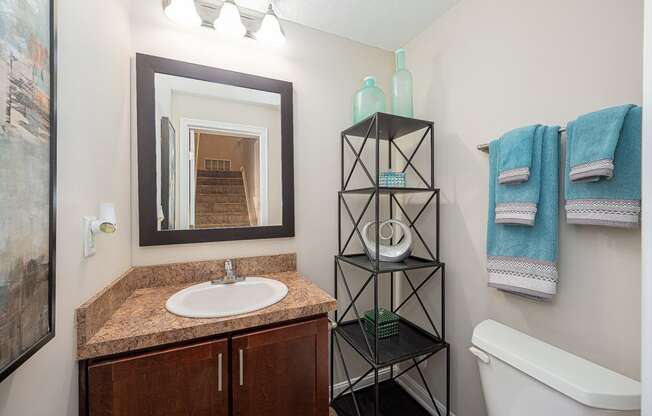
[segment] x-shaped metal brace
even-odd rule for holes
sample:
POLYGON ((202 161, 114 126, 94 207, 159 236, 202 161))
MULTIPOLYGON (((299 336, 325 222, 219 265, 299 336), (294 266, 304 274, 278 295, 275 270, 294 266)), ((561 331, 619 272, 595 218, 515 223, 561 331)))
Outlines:
MULTIPOLYGON (((434 262, 438 260, 428 246, 428 245, 416 226, 415 225, 436 194, 436 191, 433 192, 428 199, 416 216, 415 216, 413 220, 400 203, 394 194, 390 196, 397 205, 402 213, 409 223, 409 228, 413 230, 434 262)), ((399 243, 402 241, 403 237, 400 238, 399 243)))
POLYGON ((438 267, 430 273, 419 285, 415 287, 407 273, 404 271, 401 272, 405 277, 407 281, 411 288, 411 293, 395 308, 394 308, 393 312, 396 313, 414 296, 418 301, 421 306, 423 311, 432 327, 435 333, 435 336, 440 339, 442 338, 435 324, 427 310, 418 292, 425 284, 431 280, 431 278, 441 269, 438 267))
POLYGON ((366 133, 362 144, 359 151, 357 151, 350 141, 348 137, 344 134, 342 134, 342 138, 348 145, 351 149, 355 156, 355 160, 351 169, 343 186, 343 190, 346 190, 353 174, 358 163, 359 162, 370 181, 373 187, 377 186, 376 185, 375 181, 364 164, 360 158, 367 142, 370 136, 372 129, 377 123, 377 119, 375 117, 373 121, 369 126, 366 133))
POLYGON ((406 162, 406 166, 403 168, 402 172, 406 172, 407 168, 411 167, 413 170, 428 188, 434 187, 434 184, 430 183, 424 178, 420 172, 412 163, 412 161, 416 155, 420 147, 426 138, 430 133, 432 129, 432 126, 429 126, 424 133, 421 138, 417 145, 409 158, 405 154, 395 142, 393 139, 391 143, 398 152, 403 158, 406 162))
POLYGON ((362 211, 357 219, 355 219, 350 208, 347 203, 345 197, 344 199, 344 194, 340 193, 340 197, 342 202, 349 217, 354 226, 349 235, 341 251, 341 254, 345 252, 354 234, 357 233, 359 237, 366 255, 369 255, 366 245, 363 242, 364 240, 360 231, 358 227, 372 200, 375 194, 376 193, 371 193, 367 201, 366 202, 362 211))

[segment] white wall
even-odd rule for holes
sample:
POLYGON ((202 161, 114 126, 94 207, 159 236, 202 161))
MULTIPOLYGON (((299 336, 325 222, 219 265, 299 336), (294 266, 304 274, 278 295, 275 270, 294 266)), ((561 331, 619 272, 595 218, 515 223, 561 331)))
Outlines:
MULTIPOLYGON (((486 288, 485 249, 488 156, 476 150, 476 145, 487 141, 512 128, 535 123, 564 124, 581 114, 610 105, 641 102, 643 18, 642 0, 495 0, 463 0, 407 45, 408 65, 414 75, 416 116, 436 120, 436 183, 442 190, 442 258, 447 264, 448 337, 453 346, 453 411, 459 416, 479 416, 485 414, 478 371, 474 360, 467 350, 474 325, 487 318, 492 318, 626 375, 638 378, 640 361, 640 232, 566 225, 561 216, 559 244, 561 281, 558 295, 552 303, 537 303, 486 288)), ((434 379, 439 363, 425 370, 434 379)))
MULTIPOLYGON (((279 49, 263 47, 251 41, 222 41, 211 31, 204 29, 186 29, 169 22, 162 12, 159 1, 138 1, 132 5, 133 51, 294 82, 294 137, 296 238, 186 245, 142 248, 138 246, 138 223, 134 222, 133 262, 138 265, 191 260, 289 252, 298 252, 298 269, 325 290, 331 290, 333 282, 333 256, 337 249, 337 191, 339 187, 339 132, 351 124, 351 105, 354 92, 361 86, 363 76, 377 74, 381 87, 386 91, 392 69, 392 58, 390 53, 294 24, 284 23, 288 42, 279 49)), ((133 217, 137 218, 136 168, 134 164, 133 175, 133 217)))
POLYGON ((130 266, 130 213, 129 60, 130 44, 127 0, 112 1, 90 0, 58 0, 58 101, 58 195, 57 218, 56 337, 0 385, 0 416, 76 416, 78 409, 76 351, 76 339, 74 329, 74 309, 130 266), (82 259, 82 216, 97 215, 98 204, 103 201, 116 202, 119 225, 118 233, 98 238, 98 255, 87 260, 82 259))

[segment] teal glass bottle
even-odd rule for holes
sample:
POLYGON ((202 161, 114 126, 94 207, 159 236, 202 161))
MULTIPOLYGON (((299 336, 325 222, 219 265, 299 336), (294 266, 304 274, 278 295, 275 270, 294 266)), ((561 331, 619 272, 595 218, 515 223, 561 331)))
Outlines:
POLYGON ((396 63, 396 71, 392 77, 392 114, 407 117, 413 117, 414 113, 413 100, 413 82, 412 75, 405 67, 405 50, 402 48, 395 51, 396 63))
POLYGON ((383 92, 376 84, 376 78, 373 76, 368 76, 364 78, 364 87, 357 91, 354 97, 353 110, 353 122, 356 123, 377 112, 385 112, 386 98, 383 92))

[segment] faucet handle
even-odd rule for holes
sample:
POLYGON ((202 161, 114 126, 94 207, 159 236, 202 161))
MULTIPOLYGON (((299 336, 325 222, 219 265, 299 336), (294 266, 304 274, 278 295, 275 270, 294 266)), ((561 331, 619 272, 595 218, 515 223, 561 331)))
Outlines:
POLYGON ((235 277, 235 273, 233 265, 233 261, 231 259, 227 259, 224 266, 225 274, 227 278, 233 278, 235 277))
POLYGON ((220 278, 211 281, 212 284, 230 284, 245 280, 247 278, 241 277, 237 277, 233 265, 233 259, 226 259, 224 262, 224 276, 220 278))

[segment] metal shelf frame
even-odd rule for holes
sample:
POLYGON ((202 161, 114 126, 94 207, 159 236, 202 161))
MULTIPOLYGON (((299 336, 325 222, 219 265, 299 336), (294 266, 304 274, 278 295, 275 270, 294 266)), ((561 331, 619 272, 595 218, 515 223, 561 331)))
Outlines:
MULTIPOLYGON (((342 132, 341 137, 341 189, 338 193, 338 254, 334 258, 335 298, 339 296, 339 285, 341 280, 347 303, 343 312, 335 311, 335 319, 331 333, 331 406, 344 413, 339 416, 383 416, 383 398, 389 403, 405 393, 395 381, 412 369, 416 370, 437 414, 443 416, 419 365, 441 351, 446 351, 446 415, 450 416, 450 346, 445 340, 445 264, 439 260, 440 208, 440 192, 434 185, 434 122, 377 113, 342 132), (428 255, 424 257, 411 256, 400 263, 381 262, 377 257, 373 259, 363 241, 360 224, 371 208, 375 225, 375 253, 380 250, 381 196, 387 200, 389 218, 394 219, 399 213, 428 255), (388 274, 390 280, 389 301, 391 311, 400 315, 398 336, 381 340, 367 334, 362 325, 362 317, 356 303, 369 287, 373 285, 373 304, 376 317, 379 311, 380 295, 379 280, 388 274), (422 183, 422 187, 398 188, 380 187, 381 141, 387 141, 387 164, 391 170, 393 155, 398 154, 404 162, 403 172, 411 169, 422 183), (427 284, 438 279, 441 286, 441 325, 438 329, 419 291, 427 284), (353 383, 340 344, 341 339, 350 345, 369 365, 369 369, 353 383), (400 316, 401 309, 410 301, 417 302, 430 326, 428 331, 400 316), (434 250, 427 242, 417 225, 424 212, 432 206, 435 210, 434 250), (423 193, 430 194, 414 217, 410 216, 396 195, 407 193, 423 193), (361 288, 354 294, 351 290, 343 263, 369 273, 361 288), (425 176, 412 162, 426 140, 430 143, 430 169, 425 176), (335 397, 333 388, 336 352, 344 370, 348 387, 335 397), (397 143, 401 137, 419 131, 423 133, 409 157, 397 143), (366 145, 375 140, 374 168, 370 171, 361 157, 366 145), (398 277, 407 283, 410 289, 405 298, 395 305, 395 285, 398 277), (370 182, 368 187, 350 188, 349 184, 358 167, 370 182), (364 389, 364 404, 360 403, 355 387, 373 372, 375 384, 364 389), (362 212, 354 216, 347 198, 365 196, 362 212), (347 253, 354 236, 358 237, 364 253, 347 253), (343 209, 353 228, 345 237, 342 231, 343 209), (353 163, 350 170, 345 170, 345 154, 347 150, 353 153, 353 163), (416 270, 431 272, 417 284, 412 274, 416 270), (379 381, 379 370, 389 367, 390 381, 379 381), (351 140, 353 136, 362 138, 362 143, 357 150, 351 140), (398 363, 409 363, 408 367, 396 371, 398 363), (381 397, 381 389, 387 394, 398 397, 381 397), (351 311, 355 319, 345 320, 351 311), (373 390, 372 400, 369 389, 373 390)), ((375 334, 379 333, 377 320, 375 334)))

